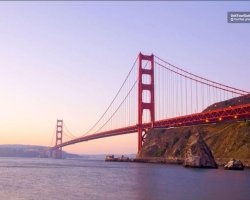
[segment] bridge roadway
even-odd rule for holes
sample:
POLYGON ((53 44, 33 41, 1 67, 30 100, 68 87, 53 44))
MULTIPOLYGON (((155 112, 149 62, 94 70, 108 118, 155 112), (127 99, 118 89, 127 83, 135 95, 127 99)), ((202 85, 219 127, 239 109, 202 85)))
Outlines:
MULTIPOLYGON (((178 117, 155 121, 154 128, 161 128, 176 127, 193 125, 213 123, 223 121, 228 121, 241 120, 250 119, 250 104, 243 104, 245 105, 234 106, 226 108, 219 109, 193 114, 178 117)), ((81 142, 97 139, 113 136, 115 136, 137 132, 138 128, 138 125, 134 125, 127 127, 105 131, 93 134, 80 137, 63 143, 58 145, 51 148, 51 150, 81 142)), ((152 123, 145 123, 141 125, 143 129, 147 129, 152 128, 152 123)))

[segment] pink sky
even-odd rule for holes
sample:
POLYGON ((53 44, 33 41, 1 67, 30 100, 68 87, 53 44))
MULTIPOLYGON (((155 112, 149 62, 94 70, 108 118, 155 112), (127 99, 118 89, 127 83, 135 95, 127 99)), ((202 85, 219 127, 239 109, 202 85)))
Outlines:
MULTIPOLYGON (((0 138, 1 144, 21 144, 50 145, 52 135, 58 118, 63 118, 70 130, 77 136, 81 136, 100 116, 112 99, 129 70, 134 60, 140 51, 147 54, 155 53, 170 62, 186 69, 194 73, 222 83, 250 91, 249 78, 250 70, 249 63, 250 29, 249 24, 227 24, 227 11, 241 11, 250 6, 250 2, 118 2, 0 2, 0 89, 1 93, 0 104, 0 138)), ((137 149, 137 134, 101 139, 74 145, 65 148, 68 152, 83 153, 135 153, 137 149)))

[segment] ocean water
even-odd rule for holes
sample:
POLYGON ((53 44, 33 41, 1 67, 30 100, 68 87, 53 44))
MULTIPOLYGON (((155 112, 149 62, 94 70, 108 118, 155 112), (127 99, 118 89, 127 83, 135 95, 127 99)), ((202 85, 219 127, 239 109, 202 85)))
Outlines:
POLYGON ((197 169, 183 168, 182 166, 138 163, 118 163, 101 161, 81 160, 69 160, 19 158, 0 158, 0 200, 100 200, 182 200, 232 200, 250 200, 250 170, 238 171, 225 171, 222 169, 197 169))

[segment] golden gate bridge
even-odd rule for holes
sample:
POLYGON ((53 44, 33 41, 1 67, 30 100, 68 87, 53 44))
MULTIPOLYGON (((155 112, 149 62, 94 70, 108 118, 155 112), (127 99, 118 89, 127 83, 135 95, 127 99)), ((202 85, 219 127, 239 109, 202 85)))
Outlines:
POLYGON ((62 158, 62 147, 82 142, 101 138, 133 133, 138 133, 138 152, 140 152, 147 133, 147 130, 151 128, 164 128, 186 126, 192 125, 214 123, 224 121, 245 120, 250 118, 250 92, 225 85, 202 77, 189 72, 166 61, 155 55, 144 55, 140 52, 131 68, 124 81, 105 111, 91 128, 79 138, 72 135, 63 125, 63 120, 57 120, 55 135, 55 145, 49 149, 55 152, 55 158, 62 158), (63 142, 63 138, 69 139, 63 142))

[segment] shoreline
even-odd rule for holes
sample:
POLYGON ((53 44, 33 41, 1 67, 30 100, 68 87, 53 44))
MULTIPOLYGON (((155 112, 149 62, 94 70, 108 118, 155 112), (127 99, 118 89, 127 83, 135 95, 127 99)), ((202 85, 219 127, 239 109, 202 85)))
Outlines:
MULTIPOLYGON (((168 164, 179 165, 183 165, 183 160, 181 159, 173 158, 169 159, 156 157, 146 158, 131 158, 125 157, 127 158, 122 158, 118 157, 120 158, 113 158, 105 159, 106 162, 127 162, 144 163, 161 164, 168 164)), ((224 167, 224 165, 231 159, 225 158, 217 158, 219 159, 215 159, 218 166, 219 167, 224 167)), ((243 162, 246 169, 250 169, 250 160, 246 160, 242 159, 241 161, 243 162)))

